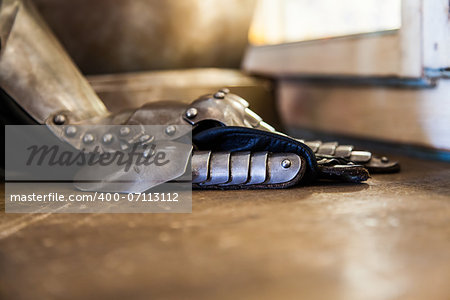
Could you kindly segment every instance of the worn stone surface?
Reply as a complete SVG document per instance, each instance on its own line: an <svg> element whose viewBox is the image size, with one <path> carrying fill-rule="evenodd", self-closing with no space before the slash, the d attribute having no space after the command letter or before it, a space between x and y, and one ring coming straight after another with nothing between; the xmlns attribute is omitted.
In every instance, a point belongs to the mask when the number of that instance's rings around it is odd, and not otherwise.
<svg viewBox="0 0 450 300"><path fill-rule="evenodd" d="M193 195L193 214L35 214L21 215L0 213L0 298L5 299L163 299L275 299L450 299L450 164L401 158L403 170L400 174L376 175L365 184L328 184L284 190L256 191L195 191Z"/></svg>

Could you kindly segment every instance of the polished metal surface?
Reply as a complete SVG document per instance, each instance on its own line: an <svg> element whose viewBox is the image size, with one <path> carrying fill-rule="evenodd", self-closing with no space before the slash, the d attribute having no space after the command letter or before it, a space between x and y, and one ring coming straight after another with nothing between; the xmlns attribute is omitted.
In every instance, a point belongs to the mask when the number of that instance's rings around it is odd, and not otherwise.
<svg viewBox="0 0 450 300"><path fill-rule="evenodd" d="M399 167L398 162L390 162L387 157L381 158L373 157L372 152L353 150L355 146L349 145L339 145L338 142L323 142L318 140L314 141L305 141L301 139L296 139L299 141L307 145L315 153L317 158L322 159L325 155L326 164L333 162L332 158L343 158L355 164L360 164L374 172L383 172L383 170L387 172L398 171Z"/></svg>
<svg viewBox="0 0 450 300"><path fill-rule="evenodd" d="M92 148L100 143L103 151L114 151L118 149L127 150L131 144L138 142L146 144L156 141L165 141L177 139L191 133L193 128L210 128L221 124L225 126L240 126L273 132L289 137L282 133L276 131L256 114L248 108L246 101L225 89L215 93L203 96L188 105L180 102L168 101L152 102L138 109L125 111L119 114L112 114L105 118L98 118L94 120L102 125L122 121L120 128L117 136L126 138L124 141L110 137L107 132L78 132L67 134L67 126L50 124L50 128L59 136L73 145L77 148L84 147ZM277 154L265 153L233 154L216 152L207 157L207 161L199 162L200 157L194 156L193 175L196 187L211 188L242 186L252 186L256 188L287 184L297 176L302 169L301 159L296 155L292 160L288 157L279 158ZM326 158L318 162L321 176L329 179L359 182L367 179L368 174L364 167L377 171L382 171L387 168L395 170L396 162L389 164L380 160L373 160L370 152L364 151L353 151L353 146L340 146L337 142L305 141L298 139L311 147L317 158ZM128 125L139 125L144 126L144 124L165 124L163 130L148 132L142 129L138 132L131 132ZM65 123L72 124L69 111L63 116L69 116L69 120L65 119L58 120L58 115L52 120L58 124ZM193 126L179 126L183 124L189 124ZM361 163L366 166L354 166ZM349 164L353 168L344 168ZM106 140L101 138L107 136Z"/></svg>
<svg viewBox="0 0 450 300"><path fill-rule="evenodd" d="M114 139L114 136L110 133L105 134L102 138L102 142L106 144L110 144Z"/></svg>
<svg viewBox="0 0 450 300"><path fill-rule="evenodd" d="M190 104L190 109L196 109L197 113L193 116L189 117L185 114L184 118L189 124L196 125L203 121L212 120L217 121L227 126L239 126L255 128L267 131L273 131L273 127L265 123L262 126L263 119L254 112L248 108L248 103L240 97L234 94L226 94L220 91L212 95L206 95L199 98Z"/></svg>
<svg viewBox="0 0 450 300"><path fill-rule="evenodd" d="M243 98L235 94L230 94L226 93L228 94L227 96L231 99L239 102L246 108L248 108L250 104Z"/></svg>
<svg viewBox="0 0 450 300"><path fill-rule="evenodd" d="M259 124L260 129L266 130L267 131L274 132L277 130L274 127L263 121L262 120Z"/></svg>
<svg viewBox="0 0 450 300"><path fill-rule="evenodd" d="M192 167L192 183L200 183L205 182L208 178L209 173L211 152L209 151L194 151L192 157L191 163Z"/></svg>
<svg viewBox="0 0 450 300"><path fill-rule="evenodd" d="M196 117L196 116L198 112L196 108L189 108L186 112L186 117L190 119Z"/></svg>
<svg viewBox="0 0 450 300"><path fill-rule="evenodd" d="M267 164L268 164L268 179L264 184L277 184L284 183L288 182L292 180L298 175L302 165L300 157L298 155L290 153L274 153L269 156Z"/></svg>
<svg viewBox="0 0 450 300"><path fill-rule="evenodd" d="M0 60L0 86L7 93L28 113L39 123L45 123L48 117L62 111L70 111L73 119L87 119L100 116L105 116L108 112L89 84L79 71L58 41L38 15L29 1L14 1L10 0L2 2L0 29L1 33L10 28L8 40L2 42L2 54ZM10 10L11 5L16 5L17 9L14 21L10 24L11 17L7 18L4 14L4 10Z"/></svg>
<svg viewBox="0 0 450 300"><path fill-rule="evenodd" d="M65 115L63 114L59 114L57 115L53 118L53 122L57 125L61 125L65 123L67 121Z"/></svg>
<svg viewBox="0 0 450 300"><path fill-rule="evenodd" d="M267 178L267 165L268 153L266 152L260 152L252 155L250 163L250 180L245 184L248 185L261 184L265 182Z"/></svg>
<svg viewBox="0 0 450 300"><path fill-rule="evenodd" d="M334 155L335 153L336 148L338 145L338 143L336 142L328 142L326 143L322 143L316 153L320 155L320 154L325 155Z"/></svg>
<svg viewBox="0 0 450 300"><path fill-rule="evenodd" d="M220 91L217 92L212 96L216 99L224 99L225 97L225 93L224 93Z"/></svg>
<svg viewBox="0 0 450 300"><path fill-rule="evenodd" d="M351 155L352 151L354 147L350 145L338 145L336 149L334 154L336 157L340 157L349 158Z"/></svg>
<svg viewBox="0 0 450 300"><path fill-rule="evenodd" d="M122 166L115 164L111 164L98 168L83 167L75 177L75 181L74 185L79 189L83 191L111 192L128 193L143 193L153 187L178 178L186 173L192 153L192 145L171 141L160 141L155 144L157 150L165 152L165 159L171 163L159 166L156 173L154 168L143 166L135 166L126 172ZM86 178L95 178L99 181L87 181Z"/></svg>
<svg viewBox="0 0 450 300"><path fill-rule="evenodd" d="M153 140L154 137L150 135L146 134L145 134L143 135L139 138L139 141L142 143L148 143L148 142Z"/></svg>
<svg viewBox="0 0 450 300"><path fill-rule="evenodd" d="M149 103L139 108L135 109L131 112L129 118L125 122L131 125L135 124L152 125L188 125L188 122L185 122L187 105L183 103L175 101L159 101ZM169 127L168 131L172 137L177 137L185 133L182 131L177 131L173 132Z"/></svg>
<svg viewBox="0 0 450 300"><path fill-rule="evenodd" d="M290 168L292 164L291 160L287 159L285 159L281 161L281 166L284 168Z"/></svg>
<svg viewBox="0 0 450 300"><path fill-rule="evenodd" d="M176 127L172 125L170 125L166 127L165 132L168 136L173 136L176 132Z"/></svg>
<svg viewBox="0 0 450 300"><path fill-rule="evenodd" d="M91 144L96 138L93 134L89 133L88 133L83 136L83 142L86 144Z"/></svg>
<svg viewBox="0 0 450 300"><path fill-rule="evenodd" d="M226 185L235 185L244 184L249 179L250 173L249 175L250 165L250 159L251 155L250 152L236 152L231 154L231 160L230 165L231 173L231 180Z"/></svg>
<svg viewBox="0 0 450 300"><path fill-rule="evenodd" d="M212 187L223 188L250 187L254 186L259 187L270 187L276 185L280 185L287 184L299 176L303 176L302 162L298 155L290 153L276 153L260 152L252 153L248 151L240 152L224 152L194 151L192 158L192 173L193 183L200 187L207 188Z"/></svg>
<svg viewBox="0 0 450 300"><path fill-rule="evenodd" d="M273 127L262 121L262 118L248 108L248 102L235 94L220 92L216 92L221 96L218 98L211 94L200 97L190 104L186 104L176 101L165 101L151 102L137 109L128 112L129 116L125 121L128 124L141 124L146 125L150 124L161 125L159 124L175 125L190 124L194 126L199 124L203 121L215 121L227 126L239 126L255 128L267 131L275 131ZM186 132L172 132L171 126L168 131L169 135L175 138L182 136Z"/></svg>
<svg viewBox="0 0 450 300"><path fill-rule="evenodd" d="M121 127L119 132L121 136L127 136L130 132L130 128L126 126L122 127Z"/></svg>
<svg viewBox="0 0 450 300"><path fill-rule="evenodd" d="M148 144L154 140L154 138L150 131L160 130L160 127L144 126L137 126L125 127L117 125L113 126L74 125L48 125L48 128L61 140L69 144L76 149L86 151L94 151L97 146L99 152L114 152L118 150L126 150L132 145L138 142L142 145Z"/></svg>
<svg viewBox="0 0 450 300"><path fill-rule="evenodd" d="M0 2L0 56L3 52L4 46L6 44L16 17L19 6L19 2L14 0L4 0Z"/></svg>
<svg viewBox="0 0 450 300"><path fill-rule="evenodd" d="M372 157L372 155L370 152L366 151L352 151L350 158L350 160L359 163L365 163L370 161Z"/></svg>
<svg viewBox="0 0 450 300"><path fill-rule="evenodd" d="M323 143L320 141L305 141L304 143L309 147L311 148L313 152L317 152L318 151L320 146Z"/></svg>
<svg viewBox="0 0 450 300"><path fill-rule="evenodd" d="M210 162L209 179L202 184L207 186L210 185L216 185L223 184L227 183L230 179L230 159L231 155L230 152L213 152L211 155Z"/></svg>
<svg viewBox="0 0 450 300"><path fill-rule="evenodd" d="M248 116L249 116L248 121L252 127L257 128L260 123L261 121L262 123L262 118L258 115L248 108L245 108L245 111Z"/></svg>
<svg viewBox="0 0 450 300"><path fill-rule="evenodd" d="M69 137L71 137L75 136L78 130L77 131L77 127L73 126L69 126L67 127L66 127L65 131L65 135Z"/></svg>

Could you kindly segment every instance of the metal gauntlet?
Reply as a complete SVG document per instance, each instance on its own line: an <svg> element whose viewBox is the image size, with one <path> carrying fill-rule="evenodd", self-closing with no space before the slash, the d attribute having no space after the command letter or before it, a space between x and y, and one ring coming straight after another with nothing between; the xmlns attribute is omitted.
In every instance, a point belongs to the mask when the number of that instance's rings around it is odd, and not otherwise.
<svg viewBox="0 0 450 300"><path fill-rule="evenodd" d="M232 189L283 188L323 179L356 182L366 181L369 177L369 171L378 172L390 172L397 171L399 167L397 162L391 162L385 157L379 158L366 151L355 151L350 145L340 145L336 142L305 141L291 137L276 131L249 108L248 102L226 89L222 89L214 94L202 96L188 105L174 101L151 102L138 109L125 111L115 115L111 114L104 117L77 121L70 112L66 111L56 113L47 119L46 123L56 135L78 149L98 147L110 151L119 150L128 141L127 147L136 142L160 144L181 139L187 134L192 134L193 149L183 149L180 154L187 160L191 157L193 187L199 189ZM102 132L92 133L88 126L85 131L78 131L73 125L104 124L121 125L115 137L117 144L109 144L111 132ZM174 180L181 175L180 170L168 171L164 180ZM164 130L159 132L148 131L145 125L164 125ZM102 185L88 186L84 185L84 189L93 190L106 190ZM157 181L156 174L147 174L149 183ZM131 125L141 125L142 130L135 132L130 131ZM180 125L191 125L187 131ZM192 157L186 155L192 151Z"/></svg>
<svg viewBox="0 0 450 300"><path fill-rule="evenodd" d="M247 101L223 88L214 94L202 96L187 106L176 102L151 103L131 113L127 123L134 124L191 124L194 150L192 158L192 172L194 188L209 189L274 188L280 188L307 183L320 179L337 180L356 182L364 181L369 178L369 172L393 172L399 169L398 162L391 162L385 157L379 158L366 151L355 151L352 146L335 143L324 143L317 141L305 141L293 138L276 131L249 108Z"/></svg>

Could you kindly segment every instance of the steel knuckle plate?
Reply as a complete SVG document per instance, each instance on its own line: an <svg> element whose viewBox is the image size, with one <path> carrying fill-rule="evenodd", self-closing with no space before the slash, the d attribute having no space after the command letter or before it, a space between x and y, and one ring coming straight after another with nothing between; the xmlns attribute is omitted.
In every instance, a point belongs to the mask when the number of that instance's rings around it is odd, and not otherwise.
<svg viewBox="0 0 450 300"><path fill-rule="evenodd" d="M268 177L267 184L277 184L289 182L295 178L299 172L301 168L301 160L299 156L295 154L291 153L277 153L270 156L268 160ZM283 162L289 162L288 167L284 166Z"/></svg>

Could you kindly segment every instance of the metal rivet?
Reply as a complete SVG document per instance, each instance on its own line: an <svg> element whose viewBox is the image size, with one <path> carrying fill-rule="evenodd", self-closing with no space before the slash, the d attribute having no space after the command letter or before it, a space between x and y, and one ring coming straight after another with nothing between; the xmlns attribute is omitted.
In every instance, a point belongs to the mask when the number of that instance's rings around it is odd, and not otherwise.
<svg viewBox="0 0 450 300"><path fill-rule="evenodd" d="M86 144L88 144L92 143L95 139L95 138L92 134L88 133L86 134L85 134L83 138L83 142Z"/></svg>
<svg viewBox="0 0 450 300"><path fill-rule="evenodd" d="M291 165L291 161L289 159L285 159L281 162L281 166L286 169L287 167L288 169Z"/></svg>
<svg viewBox="0 0 450 300"><path fill-rule="evenodd" d="M386 156L382 156L384 157L381 157L381 162L386 163L390 162L389 161L389 160Z"/></svg>
<svg viewBox="0 0 450 300"><path fill-rule="evenodd" d="M59 114L54 117L53 122L58 125L61 125L65 123L66 121L66 119L65 115L61 114Z"/></svg>
<svg viewBox="0 0 450 300"><path fill-rule="evenodd" d="M186 117L190 119L195 118L197 116L198 112L196 108L189 108L186 112Z"/></svg>
<svg viewBox="0 0 450 300"><path fill-rule="evenodd" d="M68 126L65 130L65 132L66 136L71 137L75 136L77 132L77 128L74 126Z"/></svg>
<svg viewBox="0 0 450 300"><path fill-rule="evenodd" d="M224 93L220 91L214 94L214 96L215 99L224 99L225 97L225 93Z"/></svg>
<svg viewBox="0 0 450 300"><path fill-rule="evenodd" d="M130 128L128 127L121 127L119 133L122 136L127 136L130 132Z"/></svg>
<svg viewBox="0 0 450 300"><path fill-rule="evenodd" d="M174 135L176 131L176 127L172 125L168 126L165 130L165 133L170 136Z"/></svg>
<svg viewBox="0 0 450 300"><path fill-rule="evenodd" d="M225 94L231 93L229 92L231 91L227 88L223 88L218 91L221 92Z"/></svg>
<svg viewBox="0 0 450 300"><path fill-rule="evenodd" d="M103 143L108 144L109 144L114 140L114 136L110 133L108 133L104 135L102 139Z"/></svg>

